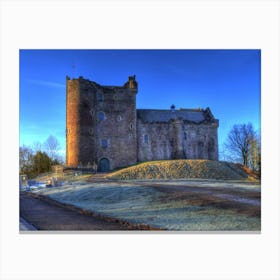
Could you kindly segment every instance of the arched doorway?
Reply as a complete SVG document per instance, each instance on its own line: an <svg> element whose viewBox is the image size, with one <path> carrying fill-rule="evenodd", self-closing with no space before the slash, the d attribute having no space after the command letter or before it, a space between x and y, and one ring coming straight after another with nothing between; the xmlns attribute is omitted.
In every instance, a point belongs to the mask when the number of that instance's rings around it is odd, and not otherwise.
<svg viewBox="0 0 280 280"><path fill-rule="evenodd" d="M110 169L110 163L108 159L107 158L103 158L99 161L98 170L100 172L108 172Z"/></svg>

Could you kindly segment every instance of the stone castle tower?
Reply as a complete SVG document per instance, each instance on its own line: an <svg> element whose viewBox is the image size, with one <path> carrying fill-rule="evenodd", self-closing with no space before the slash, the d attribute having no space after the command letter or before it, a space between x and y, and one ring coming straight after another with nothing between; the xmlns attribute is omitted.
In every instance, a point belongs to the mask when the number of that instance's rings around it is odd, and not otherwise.
<svg viewBox="0 0 280 280"><path fill-rule="evenodd" d="M135 163L137 159L136 116L136 95L138 90L138 86L134 76L131 76L123 86L103 86L80 77L72 80L66 76L67 91L66 102L66 161L67 165L75 167L80 165L84 166L88 164L98 163L100 169L110 169Z"/></svg>
<svg viewBox="0 0 280 280"><path fill-rule="evenodd" d="M83 78L71 79L67 76L66 81L66 166L74 167L92 165L96 162L99 171L106 171L133 164L140 161L172 159L205 159L218 160L218 143L217 130L219 122L212 114L209 108L204 109L183 109L175 110L175 106L171 106L170 110L136 109L136 95L138 91L138 86L135 76L128 77L128 81L122 86L103 86Z"/></svg>

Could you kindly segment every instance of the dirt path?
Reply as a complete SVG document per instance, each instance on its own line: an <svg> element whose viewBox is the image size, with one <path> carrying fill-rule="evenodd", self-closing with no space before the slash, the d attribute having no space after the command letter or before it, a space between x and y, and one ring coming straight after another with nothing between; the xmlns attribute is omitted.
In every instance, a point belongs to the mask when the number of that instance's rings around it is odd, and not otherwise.
<svg viewBox="0 0 280 280"><path fill-rule="evenodd" d="M157 230L145 225L133 225L127 222L100 216L94 214L81 211L79 214L79 209L65 205L61 205L49 199L34 195L34 194L23 192L20 195L20 216L22 217L39 230L61 230L65 231L78 230L96 231L100 230L104 231L109 230Z"/></svg>
<svg viewBox="0 0 280 280"><path fill-rule="evenodd" d="M237 213L244 214L250 217L261 217L261 192L252 190L251 191L231 188L227 188L201 187L202 188L184 185L186 186L167 185L163 186L157 185L153 186L162 192L168 193L167 200L183 200L187 201L189 205L206 206L210 206L214 207L218 209L226 209L235 211Z"/></svg>

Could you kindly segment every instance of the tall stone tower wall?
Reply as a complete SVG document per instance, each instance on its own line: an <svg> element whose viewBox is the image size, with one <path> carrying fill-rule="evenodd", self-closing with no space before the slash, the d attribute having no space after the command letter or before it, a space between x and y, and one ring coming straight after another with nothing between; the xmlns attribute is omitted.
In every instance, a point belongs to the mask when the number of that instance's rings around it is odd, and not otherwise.
<svg viewBox="0 0 280 280"><path fill-rule="evenodd" d="M108 159L110 165L110 169L126 166L135 163L137 160L137 146L136 123L136 103L137 85L135 81L135 77L129 77L129 81L122 87L103 87L103 100L96 105L97 114L103 113L105 118L101 121L97 115L97 132L96 137L97 161L100 162L103 158Z"/></svg>
<svg viewBox="0 0 280 280"><path fill-rule="evenodd" d="M132 164L137 161L137 145L136 122L136 97L138 86L134 75L122 86L102 86L88 80L82 78L70 80L67 76L66 113L66 165L74 167L92 165L95 163L102 169L105 161L107 168L111 169Z"/></svg>
<svg viewBox="0 0 280 280"><path fill-rule="evenodd" d="M96 115L93 108L96 106L96 96L98 91L94 84L89 81L82 78L70 80L67 76L66 83L67 83L66 106L66 165L75 167L82 165L93 164L96 156L95 146L96 126Z"/></svg>
<svg viewBox="0 0 280 280"><path fill-rule="evenodd" d="M66 76L66 164L69 166L77 166L79 162L80 151L79 147L80 139L80 99L79 80L71 80Z"/></svg>

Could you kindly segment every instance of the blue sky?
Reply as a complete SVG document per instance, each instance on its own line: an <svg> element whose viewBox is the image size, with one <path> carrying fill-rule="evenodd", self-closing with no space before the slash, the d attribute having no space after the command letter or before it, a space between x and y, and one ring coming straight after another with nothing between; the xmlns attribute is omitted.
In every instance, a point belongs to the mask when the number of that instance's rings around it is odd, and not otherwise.
<svg viewBox="0 0 280 280"><path fill-rule="evenodd" d="M169 109L171 104L175 104L176 108L204 108L209 107L216 118L220 120L219 135L219 150L222 151L222 146L232 125L251 122L256 130L260 129L261 67L261 50L255 50L20 50L20 145L31 145L35 142L44 142L49 135L54 135L60 142L62 155L65 150L66 74L73 78L81 76L103 85L123 85L127 80L128 76L135 74L138 82L137 108Z"/></svg>

